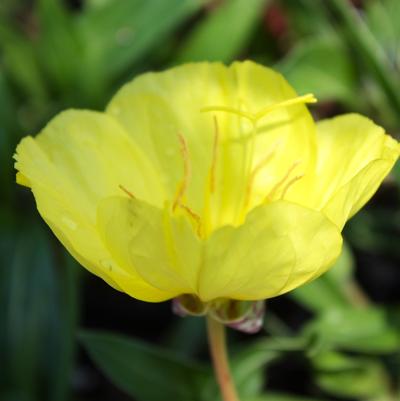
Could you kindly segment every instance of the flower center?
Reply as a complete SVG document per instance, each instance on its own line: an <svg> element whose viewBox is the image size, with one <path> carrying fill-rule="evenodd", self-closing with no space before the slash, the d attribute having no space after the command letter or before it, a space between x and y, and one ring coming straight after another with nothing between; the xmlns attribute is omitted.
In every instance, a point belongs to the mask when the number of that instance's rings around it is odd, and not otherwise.
<svg viewBox="0 0 400 401"><path fill-rule="evenodd" d="M242 135L240 140L244 140L243 147L243 172L244 180L243 195L231 200L236 203L236 209L233 220L233 224L238 225L243 223L251 206L254 184L258 174L274 159L283 140L277 140L266 155L253 167L256 137L258 133L258 124L260 120L276 110L298 104L316 103L316 98L310 93L267 106L254 113L230 107L214 105L202 108L200 112L221 112L230 113L246 119L250 122L252 127L250 134ZM173 213L182 212L188 217L200 238L206 238L213 230L217 224L213 220L211 210L212 196L216 193L217 183L217 167L219 159L220 137L220 128L215 113L213 117L214 133L211 161L204 189L203 211L200 216L185 203L185 195L188 189L191 177L191 163L188 145L184 136L180 133L178 136L183 164L183 171L182 178L177 187L171 208ZM267 203L277 199L283 199L291 186L303 177L303 174L292 175L297 167L301 164L301 160L295 160L286 170L280 179L276 182L265 196L263 202ZM134 198L133 194L120 184L120 189L126 193L129 197Z"/></svg>

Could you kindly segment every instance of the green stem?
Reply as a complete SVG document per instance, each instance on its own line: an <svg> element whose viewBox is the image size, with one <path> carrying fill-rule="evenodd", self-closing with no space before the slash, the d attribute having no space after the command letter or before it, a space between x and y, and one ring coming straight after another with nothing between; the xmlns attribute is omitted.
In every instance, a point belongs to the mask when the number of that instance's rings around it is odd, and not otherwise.
<svg viewBox="0 0 400 401"><path fill-rule="evenodd" d="M385 93L391 103L394 110L398 113L400 112L400 91L399 82L393 77L395 76L388 59L384 51L375 38L362 18L350 4L344 0L327 0L328 4L343 24L346 30L354 49L359 51L361 55L366 61L365 65L370 67L371 72Z"/></svg>
<svg viewBox="0 0 400 401"><path fill-rule="evenodd" d="M207 324L209 344L211 354L216 378L219 385L223 401L239 401L239 400L231 374L229 366L227 354L226 339L225 326L208 315L207 320Z"/></svg>

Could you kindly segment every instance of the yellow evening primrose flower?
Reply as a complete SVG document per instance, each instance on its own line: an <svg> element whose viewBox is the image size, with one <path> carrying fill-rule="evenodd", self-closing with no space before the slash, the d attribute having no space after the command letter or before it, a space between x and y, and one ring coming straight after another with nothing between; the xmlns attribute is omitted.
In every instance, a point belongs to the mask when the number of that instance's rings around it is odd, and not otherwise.
<svg viewBox="0 0 400 401"><path fill-rule="evenodd" d="M261 300L287 292L319 276L331 266L341 252L343 226L372 196L397 159L400 151L399 144L369 119L354 113L315 123L305 104L315 102L313 95L298 96L281 75L247 60L227 66L219 63L186 64L160 73L147 73L126 84L114 97L104 112L69 110L58 115L35 137L25 137L18 146L15 157L18 183L31 188L41 215L61 242L82 265L114 287L141 301L157 302L191 293L204 303L220 299Z"/></svg>

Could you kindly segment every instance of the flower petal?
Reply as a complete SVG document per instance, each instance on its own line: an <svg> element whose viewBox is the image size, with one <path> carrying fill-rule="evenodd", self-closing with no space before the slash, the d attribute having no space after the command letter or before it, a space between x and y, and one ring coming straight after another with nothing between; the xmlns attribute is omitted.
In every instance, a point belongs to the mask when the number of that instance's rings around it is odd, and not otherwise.
<svg viewBox="0 0 400 401"><path fill-rule="evenodd" d="M178 184L182 178L182 158L179 154L178 133L187 140L192 173L190 184L187 190L187 203L199 215L210 214L213 227L226 224L238 224L247 210L265 198L270 190L297 160L301 161L300 171L305 172L314 167L315 145L315 127L306 107L302 104L277 109L259 120L255 132L252 121L234 112L228 112L211 107L226 107L245 113L256 113L268 106L296 97L296 93L280 74L251 62L241 62L227 67L220 63L206 63L188 64L160 73L144 74L122 88L110 102L106 112L116 117L163 173L170 199L174 197ZM246 207L247 188L251 172L275 149L277 154L268 169L259 173L254 180L254 190ZM214 162L215 191L209 200L206 194L210 187L210 174ZM220 134L215 147L216 130Z"/></svg>
<svg viewBox="0 0 400 401"><path fill-rule="evenodd" d="M327 270L334 262L340 253L342 243L342 239L337 227L321 213L284 201L278 201L255 209L249 214L244 224L238 228L224 227L214 233L209 239L206 245L204 266L200 273L199 295L204 302L221 297L244 300L255 300L273 297L293 289L315 278Z"/></svg>
<svg viewBox="0 0 400 401"><path fill-rule="evenodd" d="M319 122L318 127L318 157L315 177L312 186L303 188L303 198L300 202L306 205L323 211L338 227L342 228L347 220L352 216L370 199L393 166L400 153L400 145L392 138L384 133L382 128L374 124L371 120L356 114L350 114ZM294 196L290 200L297 200Z"/></svg>
<svg viewBox="0 0 400 401"><path fill-rule="evenodd" d="M195 292L201 255L201 245L186 217L182 216L171 216L168 206L163 210L138 200L119 197L110 197L101 202L98 209L98 228L111 254L116 261L127 270L136 270L144 280L156 288L169 293L171 298L177 295Z"/></svg>
<svg viewBox="0 0 400 401"><path fill-rule="evenodd" d="M103 244L96 228L96 207L101 197L123 192L117 185L123 184L134 192L144 196L148 193L147 184L137 181L142 173L151 184L154 180L155 198L161 197L161 189L157 193L157 186L152 173L143 173L137 170L148 164L127 135L111 118L101 113L70 111L61 114L53 120L49 124L35 139L28 137L22 140L17 149L15 157L19 180L32 188L39 212L58 238L76 259L91 272L99 276L115 288L121 289L120 280L128 275L133 285L137 287L137 298L153 301L165 299L164 293L149 286L135 273L125 271L116 264Z"/></svg>

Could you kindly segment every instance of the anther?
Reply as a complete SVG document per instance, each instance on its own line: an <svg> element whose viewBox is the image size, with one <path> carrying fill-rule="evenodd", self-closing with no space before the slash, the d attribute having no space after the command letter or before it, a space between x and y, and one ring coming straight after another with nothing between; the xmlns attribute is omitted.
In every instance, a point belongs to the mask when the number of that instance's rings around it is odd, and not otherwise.
<svg viewBox="0 0 400 401"><path fill-rule="evenodd" d="M187 143L184 137L180 134L178 134L180 144L180 148L183 159L183 163L184 173L182 181L179 186L173 203L172 210L175 211L176 207L180 204L183 197L187 189L190 178L191 173L189 156Z"/></svg>
<svg viewBox="0 0 400 401"><path fill-rule="evenodd" d="M136 199L134 195L122 185L120 184L119 183L119 188L129 196L130 198L135 199Z"/></svg>

